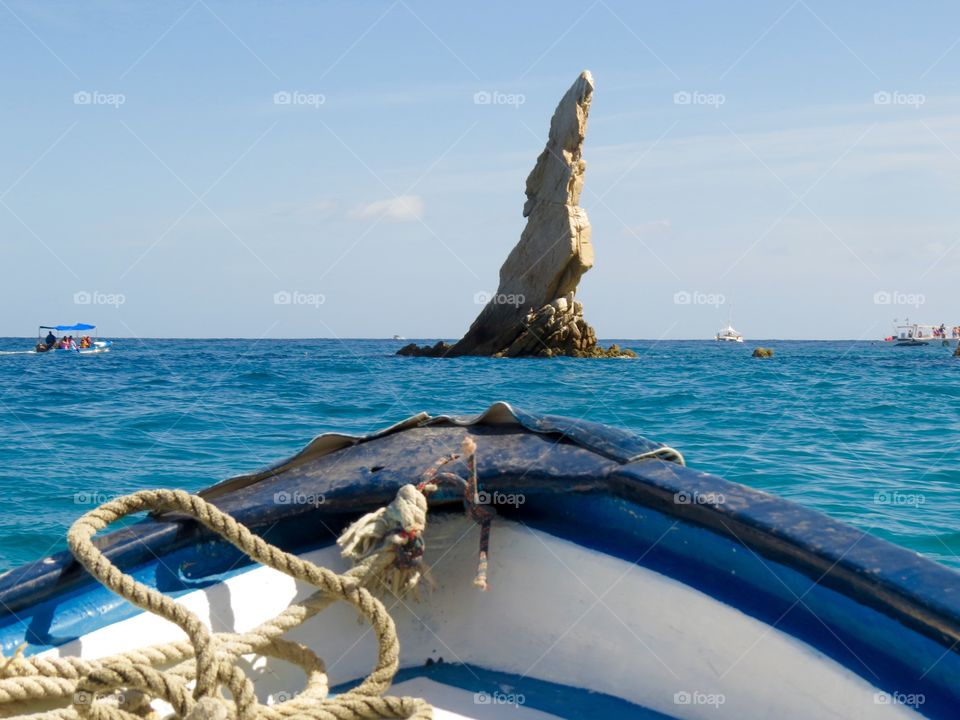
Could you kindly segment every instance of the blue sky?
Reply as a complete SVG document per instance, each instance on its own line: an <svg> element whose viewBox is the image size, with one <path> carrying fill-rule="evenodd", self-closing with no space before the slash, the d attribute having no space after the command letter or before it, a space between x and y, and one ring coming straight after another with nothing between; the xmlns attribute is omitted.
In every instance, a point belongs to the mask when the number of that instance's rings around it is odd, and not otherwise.
<svg viewBox="0 0 960 720"><path fill-rule="evenodd" d="M552 108L583 68L597 81L586 145L586 187L582 200L593 225L596 265L582 280L579 296L600 337L707 338L731 316L747 338L877 338L888 334L893 317L960 325L954 282L960 265L960 9L950 3L830 2L426 2L23 2L0 0L0 46L6 68L0 79L0 251L7 278L0 286L0 335L29 335L38 323L92 321L116 337L460 337L479 310L475 294L495 290L498 268L523 229L524 181L543 145ZM476 93L497 93L498 103L476 104Z"/></svg>

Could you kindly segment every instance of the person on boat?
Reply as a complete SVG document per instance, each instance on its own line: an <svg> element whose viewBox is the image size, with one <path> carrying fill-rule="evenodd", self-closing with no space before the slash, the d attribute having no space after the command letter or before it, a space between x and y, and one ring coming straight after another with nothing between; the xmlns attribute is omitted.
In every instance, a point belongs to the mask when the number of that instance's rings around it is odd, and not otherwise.
<svg viewBox="0 0 960 720"><path fill-rule="evenodd" d="M82 336L80 343L80 349L87 349L91 347L91 340L90 336Z"/></svg>
<svg viewBox="0 0 960 720"><path fill-rule="evenodd" d="M38 341L35 347L35 352L40 353L46 352L51 348L42 340L38 340Z"/></svg>
<svg viewBox="0 0 960 720"><path fill-rule="evenodd" d="M51 349L55 344L57 339L55 335L49 330L48 333L44 340L45 345L45 349Z"/></svg>

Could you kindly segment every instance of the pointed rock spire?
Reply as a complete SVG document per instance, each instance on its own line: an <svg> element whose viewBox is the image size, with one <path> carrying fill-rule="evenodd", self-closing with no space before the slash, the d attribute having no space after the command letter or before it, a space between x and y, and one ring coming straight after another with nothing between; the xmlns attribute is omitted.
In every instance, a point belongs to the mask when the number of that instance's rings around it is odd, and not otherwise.
<svg viewBox="0 0 960 720"><path fill-rule="evenodd" d="M582 154L594 84L590 71L583 71L564 96L553 113L547 142L526 182L526 201L522 210L527 222L520 239L500 269L498 289L461 340L452 346L438 345L420 348L412 344L402 349L399 354L436 356L481 355L533 356L632 354L618 348L605 351L597 348L594 330L583 320L581 304L574 299L579 281L594 262L590 225L586 212L579 204L586 166Z"/></svg>

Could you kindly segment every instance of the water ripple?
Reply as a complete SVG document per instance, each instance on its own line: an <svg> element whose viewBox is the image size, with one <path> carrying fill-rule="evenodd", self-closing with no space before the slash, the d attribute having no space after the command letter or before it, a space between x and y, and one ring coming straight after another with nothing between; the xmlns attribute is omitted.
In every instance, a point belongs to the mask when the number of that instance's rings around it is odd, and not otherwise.
<svg viewBox="0 0 960 720"><path fill-rule="evenodd" d="M501 398L531 410L558 413L621 426L682 449L692 466L777 494L826 513L954 567L960 566L960 365L945 347L895 348L882 343L764 342L777 350L773 360L750 359L750 348L703 342L618 341L641 355L634 361L521 360L396 358L392 353L401 343L386 341L158 341L118 341L115 354L97 357L0 356L0 487L8 506L0 521L0 568L7 568L63 547L62 536L70 522L97 500L148 486L199 488L233 474L258 468L294 452L318 433L331 430L367 432L423 410L433 413L475 413ZM24 340L3 339L0 349L22 348Z"/></svg>

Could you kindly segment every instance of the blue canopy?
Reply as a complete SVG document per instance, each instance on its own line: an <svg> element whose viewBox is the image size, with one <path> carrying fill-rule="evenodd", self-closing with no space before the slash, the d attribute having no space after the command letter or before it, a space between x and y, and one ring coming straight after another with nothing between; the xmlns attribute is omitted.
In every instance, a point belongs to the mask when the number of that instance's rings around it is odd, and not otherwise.
<svg viewBox="0 0 960 720"><path fill-rule="evenodd" d="M72 325L44 326L40 326L41 329L45 329L61 331L82 331L95 329L95 325L80 323Z"/></svg>

